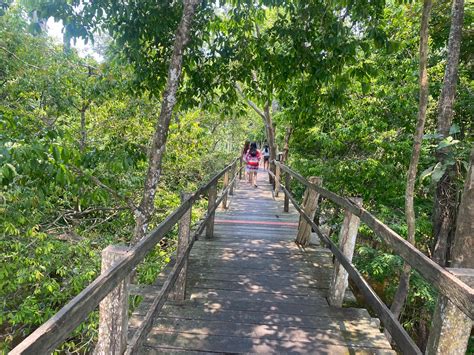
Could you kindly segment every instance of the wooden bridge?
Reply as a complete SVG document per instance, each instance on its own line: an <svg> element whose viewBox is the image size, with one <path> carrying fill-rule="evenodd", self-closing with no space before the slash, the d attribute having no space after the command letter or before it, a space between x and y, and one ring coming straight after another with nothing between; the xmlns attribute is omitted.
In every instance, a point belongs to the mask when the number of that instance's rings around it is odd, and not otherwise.
<svg viewBox="0 0 474 355"><path fill-rule="evenodd" d="M52 352L100 303L99 338L95 354L177 353L310 353L333 354L386 354L395 353L381 329L385 328L394 340L397 350L405 354L420 354L418 347L351 263L359 225L361 221L377 233L387 244L440 291L439 306L434 316L427 354L458 354L461 337L469 337L474 311L474 292L472 288L472 270L449 270L440 267L360 206L362 200L343 198L323 188L319 178L307 180L283 164L276 162L275 189L266 180L267 173L259 173L259 187L255 189L239 178L238 159L234 161L194 194L183 195L182 205L171 214L149 235L132 248L112 246L104 250L101 275L53 317L12 350L11 354L44 354ZM171 262L157 277L154 285L130 285L129 277L133 270L176 224L179 224L178 250ZM327 237L313 221L318 201L322 197L345 209L345 217L339 232L339 246ZM378 319L365 309L343 307L349 276ZM192 227L190 215L193 203L204 194L208 197L208 212L200 223ZM307 187L301 206L290 193L291 177ZM129 317L129 294L141 295L144 299ZM307 247L312 229L319 236ZM223 177L223 191L217 197L217 185ZM280 185L281 172L285 178L285 186ZM453 320L462 326L452 327Z"/></svg>

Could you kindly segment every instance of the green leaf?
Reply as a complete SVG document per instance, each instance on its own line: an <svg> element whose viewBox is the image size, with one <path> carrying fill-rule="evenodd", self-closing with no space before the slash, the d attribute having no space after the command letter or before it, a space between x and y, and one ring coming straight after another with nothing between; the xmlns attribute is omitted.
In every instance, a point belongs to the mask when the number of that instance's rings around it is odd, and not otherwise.
<svg viewBox="0 0 474 355"><path fill-rule="evenodd" d="M459 140L452 139L454 138L450 136L444 139L438 144L437 148L438 150L441 149L455 145L455 144L459 143Z"/></svg>
<svg viewBox="0 0 474 355"><path fill-rule="evenodd" d="M421 182L426 178L430 176L433 172L434 168L435 167L431 166L430 167L424 170L420 175L420 182Z"/></svg>
<svg viewBox="0 0 474 355"><path fill-rule="evenodd" d="M441 164L442 163L437 163L433 170L432 174L431 175L432 181L433 183L437 183L442 177L444 174L446 170L446 166Z"/></svg>
<svg viewBox="0 0 474 355"><path fill-rule="evenodd" d="M460 132L460 126L455 123L450 127L449 134L452 135Z"/></svg>

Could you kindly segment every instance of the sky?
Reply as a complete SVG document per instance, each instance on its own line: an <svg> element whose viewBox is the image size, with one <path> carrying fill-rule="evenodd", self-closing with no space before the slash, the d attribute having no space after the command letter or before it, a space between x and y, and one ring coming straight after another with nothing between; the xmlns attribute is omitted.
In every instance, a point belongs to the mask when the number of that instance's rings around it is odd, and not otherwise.
<svg viewBox="0 0 474 355"><path fill-rule="evenodd" d="M103 61L103 57L98 53L94 49L90 42L86 45L83 40L77 37L75 44L71 39L71 47L75 48L78 52L81 57L92 56L96 60L100 62ZM63 39L63 34L62 32L63 28L62 21L57 22L51 17L47 22L48 33L53 39L59 43L62 43Z"/></svg>

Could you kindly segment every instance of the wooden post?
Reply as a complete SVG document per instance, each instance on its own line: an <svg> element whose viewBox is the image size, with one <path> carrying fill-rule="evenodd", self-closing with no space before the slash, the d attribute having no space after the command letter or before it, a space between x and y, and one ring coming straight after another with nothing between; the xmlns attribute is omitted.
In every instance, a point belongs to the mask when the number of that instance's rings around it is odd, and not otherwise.
<svg viewBox="0 0 474 355"><path fill-rule="evenodd" d="M229 183L229 170L228 170L224 173L223 184L223 190L224 190L228 187ZM227 208L228 192L225 192L223 198L221 207L224 209L228 209Z"/></svg>
<svg viewBox="0 0 474 355"><path fill-rule="evenodd" d="M129 275L124 280L101 301L99 308L99 331L97 344L94 353L98 355L114 354L121 355L125 349L127 344L128 322L128 307L129 285ZM110 245L102 251L102 260L101 269L102 273L111 267L113 263L122 258L129 249L124 246L118 246Z"/></svg>
<svg viewBox="0 0 474 355"><path fill-rule="evenodd" d="M339 248L349 261L352 261L358 230L360 223L360 218L346 210L342 226L339 235ZM328 300L330 305L334 306L341 307L348 284L348 276L347 272L337 259L334 265L333 274L330 286ZM349 198L356 205L360 207L362 206L362 198Z"/></svg>
<svg viewBox="0 0 474 355"><path fill-rule="evenodd" d="M466 354L469 339L473 325L473 321L469 317L450 301L448 297L439 294L437 303L433 317L426 350L426 355L441 355L443 354L462 355ZM471 287L474 287L474 269L466 269L448 268L448 270L465 283Z"/></svg>
<svg viewBox="0 0 474 355"><path fill-rule="evenodd" d="M306 215L307 215L313 220L318 205L319 193L313 189L307 188L304 196L302 208ZM303 246L307 246L309 244L312 228L307 222L304 218L300 217L298 229L298 233L296 239L296 243ZM322 178L318 177L310 177L309 180L310 183L320 186L322 183Z"/></svg>
<svg viewBox="0 0 474 355"><path fill-rule="evenodd" d="M274 196L277 197L279 196L280 185L281 169L279 165L276 165L275 179L275 183Z"/></svg>
<svg viewBox="0 0 474 355"><path fill-rule="evenodd" d="M291 178L289 173L287 171L285 174L285 187L288 192L290 192L290 186ZM289 212L289 198L286 193L285 195L284 202L284 212Z"/></svg>
<svg viewBox="0 0 474 355"><path fill-rule="evenodd" d="M206 238L211 238L213 237L214 227L214 222L215 212L211 212L215 205L217 196L217 184L215 183L209 187L208 194L208 214L210 214L209 220L208 220L206 228Z"/></svg>
<svg viewBox="0 0 474 355"><path fill-rule="evenodd" d="M235 161L233 165L232 165L230 178L232 182L231 185L229 193L230 196L233 196L234 194L234 190L236 183L235 175L236 173L236 163Z"/></svg>
<svg viewBox="0 0 474 355"><path fill-rule="evenodd" d="M239 161L239 180L242 180L242 172L243 158L241 154Z"/></svg>
<svg viewBox="0 0 474 355"><path fill-rule="evenodd" d="M178 240L177 253L177 261L185 253L186 249L190 242L190 232L191 224L192 206L187 211L181 218L179 222ZM185 300L186 287L187 265L187 261L186 261L175 283L172 298L176 301L180 302ZM182 193L181 198L181 202L184 201L192 195L188 193Z"/></svg>

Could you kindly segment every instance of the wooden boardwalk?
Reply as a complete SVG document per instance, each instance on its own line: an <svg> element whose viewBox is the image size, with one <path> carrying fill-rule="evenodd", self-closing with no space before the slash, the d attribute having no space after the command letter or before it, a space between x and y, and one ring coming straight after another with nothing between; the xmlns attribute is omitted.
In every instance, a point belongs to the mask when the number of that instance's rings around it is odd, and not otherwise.
<svg viewBox="0 0 474 355"><path fill-rule="evenodd" d="M395 354L384 335L380 332L378 319L373 319L365 309L331 307L326 300L332 269L332 254L324 248L315 245L303 251L293 243L297 231L298 215L295 210L283 214L283 201L274 199L265 173L260 172L257 190L242 180L236 189L228 210L216 213L214 239L206 240L203 235L191 251L188 267L187 299L182 305L168 300L153 326L141 351L145 354L166 353L288 353L321 354ZM147 297L131 318L131 330L140 323L147 306Z"/></svg>

